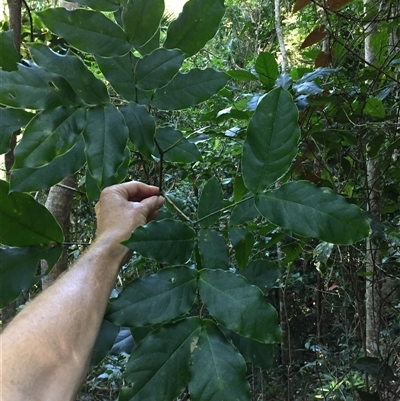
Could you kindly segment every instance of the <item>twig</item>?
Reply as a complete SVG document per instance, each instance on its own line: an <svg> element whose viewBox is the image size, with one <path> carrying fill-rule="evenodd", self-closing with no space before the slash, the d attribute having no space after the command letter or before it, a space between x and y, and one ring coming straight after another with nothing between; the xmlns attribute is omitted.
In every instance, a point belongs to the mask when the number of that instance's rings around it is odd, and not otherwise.
<svg viewBox="0 0 400 401"><path fill-rule="evenodd" d="M56 184L56 186L66 189L76 192L82 195L86 196L86 193L75 188L62 184Z"/></svg>
<svg viewBox="0 0 400 401"><path fill-rule="evenodd" d="M185 215L183 211L179 209L169 197L165 194L163 194L160 191L160 194L162 194L166 200L180 215L188 221L188 222L193 223L189 217Z"/></svg>

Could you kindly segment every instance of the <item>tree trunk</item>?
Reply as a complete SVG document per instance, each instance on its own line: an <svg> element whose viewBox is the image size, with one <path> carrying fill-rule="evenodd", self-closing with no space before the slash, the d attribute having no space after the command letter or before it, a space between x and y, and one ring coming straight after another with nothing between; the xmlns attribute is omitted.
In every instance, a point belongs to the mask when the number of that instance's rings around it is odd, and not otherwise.
<svg viewBox="0 0 400 401"><path fill-rule="evenodd" d="M66 238L69 232L71 207L73 198L73 190L75 187L76 179L76 175L70 175L62 180L59 186L54 186L51 188L45 204L47 208L54 216L60 225ZM64 245L62 254L60 258L54 266L49 274L42 279L42 288L43 290L50 286L68 267L68 246ZM42 261L41 266L42 274L46 273L48 266L47 261Z"/></svg>
<svg viewBox="0 0 400 401"><path fill-rule="evenodd" d="M372 238L368 238L366 242L366 257L365 264L367 276L365 297L366 319L365 325L366 341L366 347L368 356L379 356L380 309L379 272L378 266L380 261L379 244L375 243ZM380 171L377 159L373 160L367 157L366 164L367 204L367 211L379 220L381 211L381 195L382 189L380 179ZM367 23L365 27L365 39L364 43L365 51L365 61L371 65L375 63L375 54L371 43L373 34L376 32L376 23L373 21ZM376 0L364 0L364 5L365 11L369 10L373 7L379 8L379 2ZM368 148L366 153L368 156Z"/></svg>
<svg viewBox="0 0 400 401"><path fill-rule="evenodd" d="M275 16L275 27L278 40L281 54L281 72L283 73L287 72L288 66L288 61L285 43L282 28L281 21L280 6L281 8L280 0L275 0L275 6L274 10Z"/></svg>

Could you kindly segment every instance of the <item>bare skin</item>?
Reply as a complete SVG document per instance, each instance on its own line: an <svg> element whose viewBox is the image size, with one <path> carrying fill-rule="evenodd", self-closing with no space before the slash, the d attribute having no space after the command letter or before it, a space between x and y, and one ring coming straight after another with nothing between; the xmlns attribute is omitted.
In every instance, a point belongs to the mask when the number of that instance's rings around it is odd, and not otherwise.
<svg viewBox="0 0 400 401"><path fill-rule="evenodd" d="M5 401L69 401L74 400L86 373L92 351L118 271L130 250L119 243L129 238L133 230L155 218L158 210L162 206L164 198L157 196L159 188L136 182L131 182L106 188L102 193L96 208L98 234L96 239L83 256L61 277L22 311L7 327L0 337L0 400Z"/></svg>

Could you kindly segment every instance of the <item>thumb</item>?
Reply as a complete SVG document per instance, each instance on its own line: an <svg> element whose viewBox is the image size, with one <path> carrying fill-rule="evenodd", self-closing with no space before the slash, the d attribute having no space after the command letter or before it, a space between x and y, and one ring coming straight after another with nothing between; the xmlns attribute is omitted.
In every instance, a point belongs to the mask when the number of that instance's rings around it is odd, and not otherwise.
<svg viewBox="0 0 400 401"><path fill-rule="evenodd" d="M152 220L156 217L157 213L157 211L161 208L164 203L164 198L161 196L152 196L141 201L140 203L144 208L146 215L148 221Z"/></svg>

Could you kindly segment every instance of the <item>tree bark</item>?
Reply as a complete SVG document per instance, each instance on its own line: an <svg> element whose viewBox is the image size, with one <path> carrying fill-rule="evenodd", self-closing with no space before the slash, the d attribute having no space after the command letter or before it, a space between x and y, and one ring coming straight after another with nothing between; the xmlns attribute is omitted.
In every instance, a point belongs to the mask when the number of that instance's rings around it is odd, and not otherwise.
<svg viewBox="0 0 400 401"><path fill-rule="evenodd" d="M378 266L380 259L379 244L375 243L372 238L368 238L366 242L366 255L365 266L367 275L365 297L366 319L365 325L366 341L366 347L368 356L379 356L380 311L379 270ZM381 212L381 198L382 188L380 178L380 171L377 159L373 160L367 157L366 164L367 204L367 211L379 220ZM371 43L373 34L376 32L377 25L375 21L370 21L365 26L364 56L366 62L370 64L374 64L376 60L374 50ZM365 12L375 6L379 10L379 4L378 0L364 0L364 6ZM368 155L368 144L366 154Z"/></svg>
<svg viewBox="0 0 400 401"><path fill-rule="evenodd" d="M47 208L54 216L60 225L66 238L69 232L70 222L70 215L73 197L73 190L67 188L75 188L76 180L76 175L70 175L61 181L61 186L54 186L51 188L45 204ZM43 290L50 286L68 267L68 245L64 245L62 254L60 258L54 266L48 275L45 276L42 280L42 288ZM42 274L46 273L48 266L47 261L42 261L41 266Z"/></svg>
<svg viewBox="0 0 400 401"><path fill-rule="evenodd" d="M275 14L275 27L278 40L281 54L281 72L283 73L287 72L288 66L288 61L285 43L282 29L280 7L281 7L280 0L275 0L275 6L274 10Z"/></svg>

